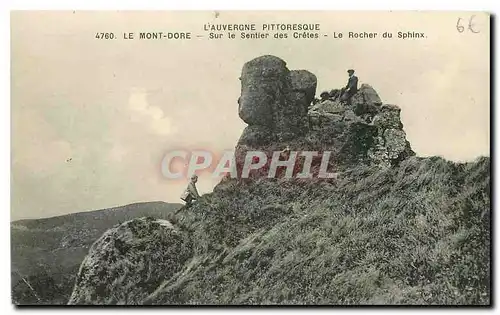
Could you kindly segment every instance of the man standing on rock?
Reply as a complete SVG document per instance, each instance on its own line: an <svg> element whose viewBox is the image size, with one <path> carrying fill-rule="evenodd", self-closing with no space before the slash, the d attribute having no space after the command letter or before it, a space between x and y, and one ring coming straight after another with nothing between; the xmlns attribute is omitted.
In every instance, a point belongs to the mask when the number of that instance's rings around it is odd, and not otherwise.
<svg viewBox="0 0 500 315"><path fill-rule="evenodd" d="M354 74L355 71L352 69L348 69L350 70L347 70L349 77L346 87L342 88L341 92L341 96L340 99L342 103L350 104L351 97L358 91L358 78Z"/></svg>

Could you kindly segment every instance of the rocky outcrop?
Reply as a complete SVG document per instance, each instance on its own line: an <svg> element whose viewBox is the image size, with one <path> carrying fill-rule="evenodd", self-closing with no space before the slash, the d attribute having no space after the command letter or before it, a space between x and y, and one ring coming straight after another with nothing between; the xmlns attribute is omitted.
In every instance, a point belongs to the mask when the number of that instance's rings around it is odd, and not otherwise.
<svg viewBox="0 0 500 315"><path fill-rule="evenodd" d="M316 87L316 77L311 73L305 70L297 71L289 71L284 61L274 56L261 56L246 63L243 67L241 77L241 95L239 99L239 117L252 127L252 132L246 132L246 138L251 142L255 140L249 138L249 134L268 134L267 138L275 140L292 138L305 133L307 129L307 107L314 96Z"/></svg>
<svg viewBox="0 0 500 315"><path fill-rule="evenodd" d="M344 139L350 139L343 143L344 149L338 159L344 163L350 164L350 162L359 163L360 159L356 158L357 153L348 150L362 147L364 151L362 161L383 166L388 166L399 163L404 159L414 154L406 137L400 118L400 108L394 105L382 104L378 95L371 86L363 84L359 90L353 97L350 105L344 105L337 101L327 100L312 106L308 113L313 131L326 132L332 129L332 125L342 126L346 130L361 130L367 134L359 135L352 134ZM339 136L332 133L332 137Z"/></svg>
<svg viewBox="0 0 500 315"><path fill-rule="evenodd" d="M189 238L182 232L178 230L167 220L148 218L139 218L124 223L107 231L92 246L80 267L74 289L68 304L74 305L83 304L124 304L131 305L140 303L164 281L179 271L191 254L191 244Z"/></svg>
<svg viewBox="0 0 500 315"><path fill-rule="evenodd" d="M317 85L317 80L316 76L312 73L306 70L293 70L289 73L291 74L292 90L299 93L303 94L304 99L307 106L312 102L315 96Z"/></svg>
<svg viewBox="0 0 500 315"><path fill-rule="evenodd" d="M330 169L341 170L360 163L381 166L391 166L414 154L406 137L400 118L400 110L397 106L384 104L374 88L367 84L362 84L356 94L352 97L350 105L341 104L338 98L329 99L311 106L317 84L315 75L306 70L288 71L285 61L273 56L262 56L246 63L242 69L240 106L239 110L240 116L249 125L242 134L236 147L237 163L241 165L246 152L250 150L268 151L270 156L272 151L280 150L288 146L291 150L302 151L328 151L333 152Z"/></svg>
<svg viewBox="0 0 500 315"><path fill-rule="evenodd" d="M415 154L413 153L409 143L406 139L406 134L403 129L403 125L400 120L400 108L394 105L388 105L386 104L381 106L379 111L372 119L372 124L377 127L377 134L375 138L374 145L368 152L369 156L372 160L382 164L390 164L395 162L399 162L403 159Z"/></svg>

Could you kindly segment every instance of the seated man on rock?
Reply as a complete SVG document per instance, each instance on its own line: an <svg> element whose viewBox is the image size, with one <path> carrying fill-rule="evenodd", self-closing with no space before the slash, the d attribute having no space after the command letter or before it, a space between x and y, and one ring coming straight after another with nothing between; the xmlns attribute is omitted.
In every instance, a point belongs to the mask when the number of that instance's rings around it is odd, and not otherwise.
<svg viewBox="0 0 500 315"><path fill-rule="evenodd" d="M343 103L351 105L350 104L351 98L358 90L358 78L354 74L355 71L352 69L348 69L350 70L347 70L349 77L346 87L342 88L341 91L340 101Z"/></svg>
<svg viewBox="0 0 500 315"><path fill-rule="evenodd" d="M195 201L200 198L200 196L198 192L196 187L196 183L199 177L195 174L191 176L191 180L187 187L181 196L181 200L185 201L186 202L185 206L187 208L191 207L194 201ZM174 214L176 214L181 211L184 207L182 207Z"/></svg>

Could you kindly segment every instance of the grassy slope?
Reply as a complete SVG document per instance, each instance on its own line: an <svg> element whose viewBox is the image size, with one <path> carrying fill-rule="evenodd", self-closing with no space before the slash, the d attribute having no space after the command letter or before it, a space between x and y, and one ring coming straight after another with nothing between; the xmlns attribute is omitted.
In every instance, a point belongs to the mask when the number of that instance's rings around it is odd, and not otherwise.
<svg viewBox="0 0 500 315"><path fill-rule="evenodd" d="M172 212L179 208L181 204L170 204L162 202L148 202L101 210L78 213L44 219L15 221L11 223L11 244L12 286L13 302L17 304L66 304L71 293L78 268L93 242L107 230L115 225L138 217L147 216L159 218L166 218ZM23 280L22 276L34 289L32 291Z"/></svg>
<svg viewBox="0 0 500 315"><path fill-rule="evenodd" d="M191 303L272 304L276 303L321 304L489 304L490 202L490 158L480 158L475 163L457 164L438 158L419 158L413 157L403 162L399 167L381 170L362 166L343 174L340 180L329 182L268 180L264 179L252 184L237 183L230 181L220 185L214 193L205 196L198 205L182 213L178 225L192 232L194 256L178 274L163 283L145 302L154 304Z"/></svg>

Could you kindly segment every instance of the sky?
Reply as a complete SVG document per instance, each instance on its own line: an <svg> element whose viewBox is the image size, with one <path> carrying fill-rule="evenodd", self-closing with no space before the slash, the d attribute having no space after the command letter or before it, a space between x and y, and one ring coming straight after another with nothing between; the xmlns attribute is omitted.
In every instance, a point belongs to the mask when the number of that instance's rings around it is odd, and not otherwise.
<svg viewBox="0 0 500 315"><path fill-rule="evenodd" d="M489 16L483 13L450 12L241 12L93 11L25 11L11 13L11 220L46 217L105 208L136 202L161 200L176 203L188 181L165 179L161 173L161 161L166 152L178 149L188 150L201 149L217 152L233 149L246 124L238 117L239 77L244 63L260 55L271 54L286 60L289 70L306 69L317 75L318 92L346 85L346 69L354 68L361 83L372 85L385 103L396 104L402 109L401 118L410 143L419 156L440 156L455 161L471 161L482 155L489 156L490 129ZM320 23L322 34L330 34L327 39L208 40L202 27L208 23ZM122 40L123 34L156 31L192 32L194 39L182 41L156 40ZM424 32L427 37L420 39L346 39L349 32L385 32ZM201 193L210 192L218 180L202 175L197 186ZM97 32L114 32L120 39L108 40L94 38ZM333 32L344 33L344 39L332 39ZM465 28L461 33L457 28L458 17ZM472 15L472 31L467 28Z"/></svg>

